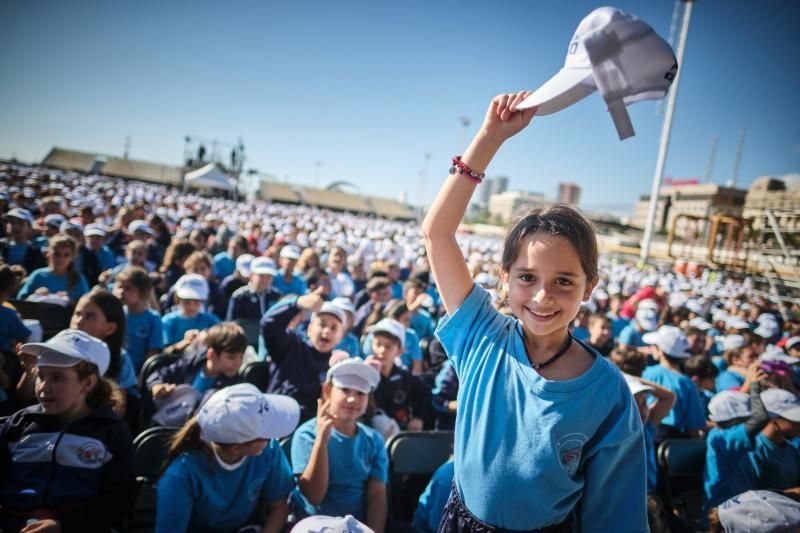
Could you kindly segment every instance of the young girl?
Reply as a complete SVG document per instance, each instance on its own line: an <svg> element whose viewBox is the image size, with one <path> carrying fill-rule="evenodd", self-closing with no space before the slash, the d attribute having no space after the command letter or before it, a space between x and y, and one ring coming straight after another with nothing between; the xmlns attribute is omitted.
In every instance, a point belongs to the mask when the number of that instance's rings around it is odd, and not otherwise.
<svg viewBox="0 0 800 533"><path fill-rule="evenodd" d="M160 353L163 347L163 334L161 318L159 314L147 305L152 299L152 283L146 271L140 267L128 266L117 276L114 293L124 306L126 321L126 332L125 347L133 365L134 373L138 375L144 362L148 357Z"/></svg>
<svg viewBox="0 0 800 533"><path fill-rule="evenodd" d="M299 407L296 401L285 396L263 394L252 384L239 384L224 388L214 394L201 409L198 415L189 420L175 436L169 452L166 469L157 486L156 532L191 531L236 531L246 526L258 525L263 533L281 532L288 516L287 499L293 487L291 470L278 440L292 433L298 423ZM258 516L268 507L266 517Z"/></svg>
<svg viewBox="0 0 800 533"><path fill-rule="evenodd" d="M111 409L111 385L101 378L109 366L109 351L104 343L81 331L67 329L44 343L32 343L21 346L26 357L38 358L35 387L38 404L16 412L0 429L0 529L7 531L107 531L113 528L121 531L123 520L134 499L133 450L131 437L125 425Z"/></svg>
<svg viewBox="0 0 800 533"><path fill-rule="evenodd" d="M292 439L292 463L294 472L298 477L298 487L293 496L299 514L340 516L351 515L378 533L384 532L387 514L386 484L388 476L388 459L383 440L378 432L359 422L367 407L370 395L377 387L380 377L378 371L358 358L349 358L334 364L327 373L322 399L318 400L317 416L299 427Z"/></svg>
<svg viewBox="0 0 800 533"><path fill-rule="evenodd" d="M641 420L625 380L609 361L579 342L573 342L567 329L598 281L598 252L595 234L584 217L569 206L557 205L529 211L516 222L506 237L502 260L501 279L508 303L516 318L502 315L493 308L489 293L473 284L455 236L478 179L504 141L528 125L536 109L519 111L515 108L530 92L496 96L490 104L481 130L461 159L456 158L450 175L434 202L422 226L428 256L446 312L436 332L454 365L460 381L455 442L455 483L439 531L515 529L526 530L548 527L553 531L571 530L575 522L582 529L610 531L647 531L644 441Z"/></svg>
<svg viewBox="0 0 800 533"><path fill-rule="evenodd" d="M41 295L63 293L68 297L71 306L81 297L90 290L87 281L77 270L75 264L75 259L77 247L75 241L67 235L59 234L51 239L48 250L48 266L33 271L24 283L16 298L24 299L35 293Z"/></svg>

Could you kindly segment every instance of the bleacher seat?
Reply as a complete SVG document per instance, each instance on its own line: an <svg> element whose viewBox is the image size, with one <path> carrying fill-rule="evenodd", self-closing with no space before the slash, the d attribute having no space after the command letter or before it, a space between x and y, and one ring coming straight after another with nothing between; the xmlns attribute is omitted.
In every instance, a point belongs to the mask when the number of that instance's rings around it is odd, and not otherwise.
<svg viewBox="0 0 800 533"><path fill-rule="evenodd" d="M292 463L291 456L292 434L280 440L280 445L283 452L286 456L290 466Z"/></svg>
<svg viewBox="0 0 800 533"><path fill-rule="evenodd" d="M269 365L265 362L252 362L247 364L240 369L240 375L245 382L253 384L263 392L266 392L269 381Z"/></svg>
<svg viewBox="0 0 800 533"><path fill-rule="evenodd" d="M141 392L140 417L140 427L145 428L151 426L151 418L155 411L155 407L150 392L145 385L148 376L163 367L170 365L181 357L177 355L157 354L147 358L142 367L139 377L139 389Z"/></svg>
<svg viewBox="0 0 800 533"><path fill-rule="evenodd" d="M660 491L663 503L666 509L677 509L685 521L690 522L699 517L701 504L703 496L703 475L706 452L706 442L701 439L666 439L659 446L657 452L657 460L660 471Z"/></svg>
<svg viewBox="0 0 800 533"><path fill-rule="evenodd" d="M135 507L131 530L150 529L155 525L156 491L155 486L167 457L171 440L179 428L162 426L150 428L137 435L133 442L134 448L134 470L137 482L137 491L135 501Z"/></svg>
<svg viewBox="0 0 800 533"><path fill-rule="evenodd" d="M390 437L386 444L389 460L389 518L394 521L411 522L418 500L436 469L448 460L453 452L454 433L450 431L426 431L422 432L401 432Z"/></svg>
<svg viewBox="0 0 800 533"><path fill-rule="evenodd" d="M24 319L34 319L39 321L42 327L43 333L43 340L48 340L59 332L69 327L72 314L68 308L57 304L42 302L33 302L25 300L10 300L9 303L15 307L20 315Z"/></svg>

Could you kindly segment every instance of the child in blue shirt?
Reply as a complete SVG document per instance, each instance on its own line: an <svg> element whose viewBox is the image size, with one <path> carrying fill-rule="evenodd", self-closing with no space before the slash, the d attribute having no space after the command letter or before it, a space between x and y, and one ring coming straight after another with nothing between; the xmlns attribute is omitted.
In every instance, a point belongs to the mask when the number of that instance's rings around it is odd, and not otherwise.
<svg viewBox="0 0 800 533"><path fill-rule="evenodd" d="M405 338L403 344L403 349L399 357L399 364L415 376L422 374L423 368L423 358L419 338L414 330L410 328L410 313L406 304L402 300L397 300L389 303L384 316L397 321L403 325L405 329ZM373 335L370 331L364 338L362 345L362 353L366 356L372 355L372 343Z"/></svg>
<svg viewBox="0 0 800 533"><path fill-rule="evenodd" d="M785 490L800 486L800 451L791 441L800 436L800 398L788 390L776 388L771 388L760 393L770 420L755 438L755 449L750 452L749 457L755 469L756 489Z"/></svg>
<svg viewBox="0 0 800 533"><path fill-rule="evenodd" d="M709 413L708 408L710 401L715 395L715 380L719 372L717 368L707 356L703 355L694 355L686 361L683 366L683 370L696 386L706 418L708 418Z"/></svg>
<svg viewBox="0 0 800 533"><path fill-rule="evenodd" d="M664 325L656 331L644 335L643 341L652 345L659 364L648 366L643 373L644 378L668 389L676 394L675 405L667 416L663 418L656 441L659 442L665 438L698 437L700 431L706 427L706 419L697 389L689 377L683 374L681 366L690 356L688 340L683 332L675 326Z"/></svg>
<svg viewBox="0 0 800 533"><path fill-rule="evenodd" d="M727 364L726 368L718 374L715 383L717 392L730 389L738 389L744 385L748 367L758 359L752 348L748 346L741 347L723 352L723 358Z"/></svg>
<svg viewBox="0 0 800 533"><path fill-rule="evenodd" d="M641 419L622 374L607 360L569 335L568 327L598 282L598 252L595 234L585 217L565 204L526 211L509 230L502 255L501 283L506 302L515 316L502 315L493 306L490 294L473 283L456 238L456 231L484 169L505 140L526 127L536 110L516 108L531 92L498 96L491 102L482 127L463 156L454 159L451 174L434 201L422 225L427 254L447 314L441 321L436 332L457 372L460 383L455 438L455 483L438 531L453 531L497 528L527 530L551 526L571 530L573 523L583 530L647 531L646 467Z"/></svg>
<svg viewBox="0 0 800 533"><path fill-rule="evenodd" d="M388 480L388 459L383 440L378 432L358 421L366 411L370 394L376 388L380 378L377 370L359 358L349 358L332 365L327 374L322 397L317 403L317 416L298 427L292 439L292 466L299 483L293 497L298 513L310 515L317 514L336 516L352 515L376 532L383 533L387 517L386 484Z"/></svg>
<svg viewBox="0 0 800 533"><path fill-rule="evenodd" d="M435 533L438 529L444 508L451 491L454 474L454 462L451 458L437 469L419 499L418 505L413 518L413 526L418 531L424 533Z"/></svg>
<svg viewBox="0 0 800 533"><path fill-rule="evenodd" d="M757 381L752 387L749 395L738 391L723 391L717 394L709 404L710 418L717 425L709 433L706 440L706 458L704 472L704 490L705 496L704 507L709 510L732 497L755 488L755 472L751 463L748 459L748 453L754 451L756 437L768 422L768 415L759 396L760 385ZM766 377L763 371L759 371L759 380Z"/></svg>
<svg viewBox="0 0 800 533"><path fill-rule="evenodd" d="M24 342L32 333L25 325L17 312L3 305L8 299L10 295L15 293L17 284L16 276L8 265L0 265L0 350L11 351L15 348L17 342Z"/></svg>
<svg viewBox="0 0 800 533"><path fill-rule="evenodd" d="M160 315L148 306L148 302L152 293L152 282L147 272L140 267L128 266L117 277L115 284L114 293L124 305L126 320L126 332L125 347L133 365L134 371L137 377L145 361L151 356L160 353L163 348L163 329Z"/></svg>
<svg viewBox="0 0 800 533"><path fill-rule="evenodd" d="M175 295L179 309L169 313L162 317L163 335L163 343L165 347L169 347L173 350L182 351L190 344L198 332L206 329L220 322L218 318L211 313L201 311L201 307L208 297L208 284L205 278L198 274L186 274L179 278L175 285Z"/></svg>
<svg viewBox="0 0 800 533"><path fill-rule="evenodd" d="M175 436L169 451L166 468L157 486L156 532L190 531L195 532L236 531L248 525L265 533L281 532L288 517L287 499L293 488L291 469L277 440L292 433L298 423L299 407L294 400L284 396L263 394L252 384L244 383L222 389L213 394L200 410L199 414L188 421ZM261 515L266 506L266 516Z"/></svg>
<svg viewBox="0 0 800 533"><path fill-rule="evenodd" d="M332 300L332 304L341 309L344 313L346 320L343 326L344 334L336 349L345 351L351 356L362 356L358 338L350 329L353 325L355 310L353 303L348 297L337 297Z"/></svg>
<svg viewBox="0 0 800 533"><path fill-rule="evenodd" d="M58 293L64 293L69 299L70 305L74 305L78 299L89 291L89 286L83 275L78 272L75 265L75 261L77 246L76 242L69 236L62 234L58 234L50 240L48 252L48 266L33 271L25 281L17 296L18 299L25 299L34 293L43 295Z"/></svg>

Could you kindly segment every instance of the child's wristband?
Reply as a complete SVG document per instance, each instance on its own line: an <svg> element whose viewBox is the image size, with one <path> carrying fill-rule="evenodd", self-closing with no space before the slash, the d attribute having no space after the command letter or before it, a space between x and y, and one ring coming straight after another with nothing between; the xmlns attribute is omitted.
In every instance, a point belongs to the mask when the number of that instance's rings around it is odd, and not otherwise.
<svg viewBox="0 0 800 533"><path fill-rule="evenodd" d="M475 183L480 184L485 177L485 173L479 173L475 171L463 162L461 156L454 156L452 160L452 165L449 170L450 175L460 174L466 177Z"/></svg>

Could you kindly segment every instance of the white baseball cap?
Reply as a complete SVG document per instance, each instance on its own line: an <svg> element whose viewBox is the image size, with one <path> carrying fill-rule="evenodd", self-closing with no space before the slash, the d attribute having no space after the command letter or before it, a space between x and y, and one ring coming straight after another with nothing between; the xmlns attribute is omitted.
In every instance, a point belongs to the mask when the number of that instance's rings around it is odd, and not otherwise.
<svg viewBox="0 0 800 533"><path fill-rule="evenodd" d="M280 253L280 257L285 258L297 260L301 254L299 249L295 246L291 245L287 245L282 248Z"/></svg>
<svg viewBox="0 0 800 533"><path fill-rule="evenodd" d="M70 219L66 220L60 225L59 230L62 233L66 233L69 231L77 231L81 233L83 232L83 224L77 219Z"/></svg>
<svg viewBox="0 0 800 533"><path fill-rule="evenodd" d="M209 292L208 284L205 278L198 274L185 274L179 278L175 284L175 293L178 298L190 300L199 300L203 301L207 300Z"/></svg>
<svg viewBox="0 0 800 533"><path fill-rule="evenodd" d="M790 350L795 347L795 346L800 345L800 336L794 336L788 338L784 345L786 350Z"/></svg>
<svg viewBox="0 0 800 533"><path fill-rule="evenodd" d="M374 531L367 526L357 520L353 516L349 515L342 518L319 515L306 518L298 522L291 531L291 533L374 533Z"/></svg>
<svg viewBox="0 0 800 533"><path fill-rule="evenodd" d="M251 273L259 275L269 275L273 276L277 275L277 269L273 260L266 257L260 257L253 259L250 265L250 269Z"/></svg>
<svg viewBox="0 0 800 533"><path fill-rule="evenodd" d="M11 208L6 214L6 218L16 218L22 220L26 222L32 226L34 221L32 214L27 209L21 208Z"/></svg>
<svg viewBox="0 0 800 533"><path fill-rule="evenodd" d="M103 226L99 224L94 223L90 223L85 227L83 232L86 237L95 235L105 237L107 236L107 232Z"/></svg>
<svg viewBox="0 0 800 533"><path fill-rule="evenodd" d="M406 328L398 321L391 318L384 318L370 328L370 332L374 334L381 332L389 334L399 340L401 348L405 349L405 344Z"/></svg>
<svg viewBox="0 0 800 533"><path fill-rule="evenodd" d="M49 214L44 217L44 225L52 227L58 229L63 222L66 221L66 217L61 214Z"/></svg>
<svg viewBox="0 0 800 533"><path fill-rule="evenodd" d="M787 390L775 388L771 388L761 392L761 399L769 415L774 418L781 417L794 422L800 422L800 398L799 398Z"/></svg>
<svg viewBox="0 0 800 533"><path fill-rule="evenodd" d="M327 314L332 315L338 319L342 324L346 324L346 317L344 312L342 309L331 302L324 302L318 311L313 315L315 316L323 314Z"/></svg>
<svg viewBox="0 0 800 533"><path fill-rule="evenodd" d="M747 321L737 316L733 316L729 317L725 324L726 328L732 329L743 330L749 330L749 325Z"/></svg>
<svg viewBox="0 0 800 533"><path fill-rule="evenodd" d="M108 369L110 358L110 353L106 343L80 330L74 329L67 329L60 332L46 342L40 343L30 343L22 345L22 352L33 355L38 356L37 366L63 367L71 367L82 361L86 361L98 367L99 374L103 376Z"/></svg>
<svg viewBox="0 0 800 533"><path fill-rule="evenodd" d="M773 533L781 531L796 531L800 524L800 503L790 498L776 492L765 490L751 490L738 495L722 503L718 508L718 518L725 532L736 533Z"/></svg>
<svg viewBox="0 0 800 533"><path fill-rule="evenodd" d="M727 351L737 349L743 347L747 344L745 337L741 335L737 334L729 334L716 339L721 339L722 347L722 351Z"/></svg>
<svg viewBox="0 0 800 533"><path fill-rule="evenodd" d="M142 220L135 220L130 222L128 226L128 232L132 234L138 231L141 231L153 235L154 232L147 223L146 221Z"/></svg>
<svg viewBox="0 0 800 533"><path fill-rule="evenodd" d="M300 409L296 400L287 396L261 393L257 387L249 383L243 383L222 388L212 395L199 411L197 421L201 429L201 435L204 441L229 444L244 443L257 439L275 439L284 437L292 433L299 423Z"/></svg>
<svg viewBox="0 0 800 533"><path fill-rule="evenodd" d="M738 391L726 390L718 393L711 399L708 405L710 421L719 422L724 422L738 418L749 417L752 413L751 404L749 395Z"/></svg>
<svg viewBox="0 0 800 533"><path fill-rule="evenodd" d="M251 265L255 257L251 254L241 254L236 260L235 264L235 268L241 275L245 277L249 277L251 272Z"/></svg>
<svg viewBox="0 0 800 533"><path fill-rule="evenodd" d="M651 331L656 329L658 322L658 315L655 310L648 308L639 308L635 314L635 320L644 330Z"/></svg>
<svg viewBox="0 0 800 533"><path fill-rule="evenodd" d="M775 336L780 330L779 326L776 322L763 321L759 325L753 332L754 334L758 335L764 339L769 339Z"/></svg>
<svg viewBox="0 0 800 533"><path fill-rule="evenodd" d="M698 317L693 318L688 322L689 326L696 328L702 331L707 331L713 326L703 318L698 316Z"/></svg>
<svg viewBox="0 0 800 533"><path fill-rule="evenodd" d="M350 313L355 315L355 307L353 303L349 298L345 297L335 297L331 303L342 310Z"/></svg>
<svg viewBox="0 0 800 533"><path fill-rule="evenodd" d="M640 392L652 392L654 388L644 383L639 379L637 377L626 374L623 375L627 383L632 395L636 396L635 395Z"/></svg>
<svg viewBox="0 0 800 533"><path fill-rule="evenodd" d="M689 344L686 335L678 328L674 326L664 325L656 331L644 334L642 338L645 343L658 346L667 356L678 358L688 358L692 355L689 350Z"/></svg>
<svg viewBox="0 0 800 533"><path fill-rule="evenodd" d="M601 7L593 11L581 21L569 45L564 67L553 77L519 105L519 109L538 107L536 115L545 115L559 111L577 102L599 89L607 104L620 138L624 139L635 135L625 106L647 99L659 99L665 96L677 72L677 63L671 47L645 22L633 15L612 7Z"/></svg>
<svg viewBox="0 0 800 533"><path fill-rule="evenodd" d="M326 381L330 381L334 385L340 388L350 388L366 394L373 392L380 382L380 373L374 367L357 357L351 357L340 361L333 365L328 371L326 377Z"/></svg>

